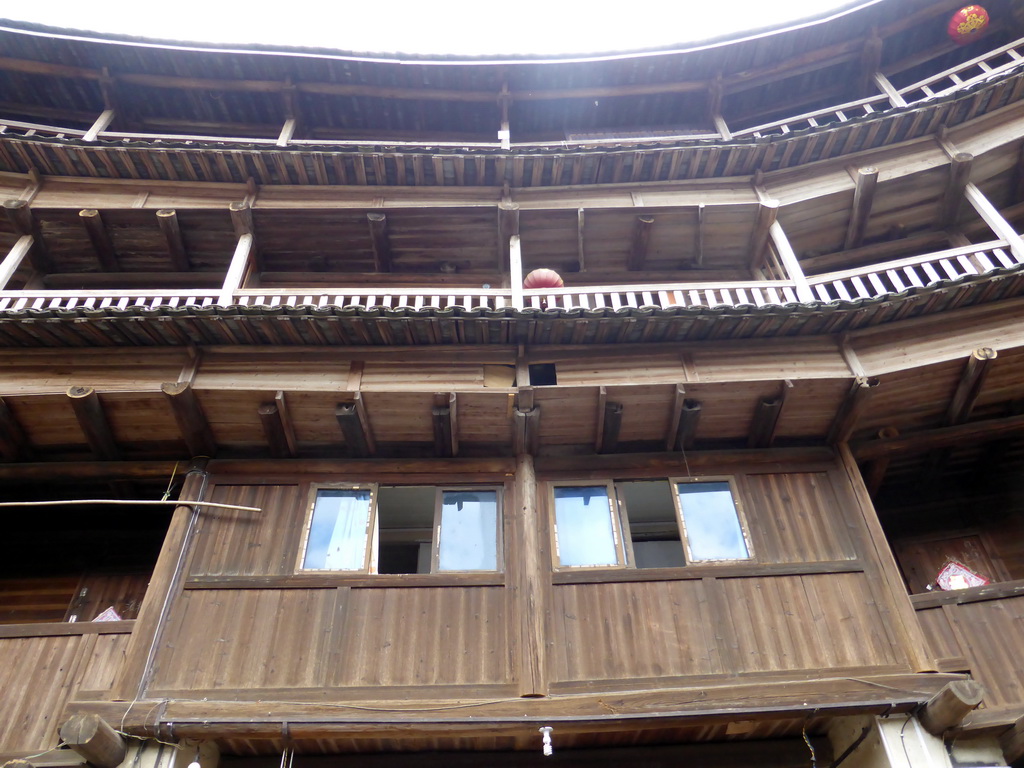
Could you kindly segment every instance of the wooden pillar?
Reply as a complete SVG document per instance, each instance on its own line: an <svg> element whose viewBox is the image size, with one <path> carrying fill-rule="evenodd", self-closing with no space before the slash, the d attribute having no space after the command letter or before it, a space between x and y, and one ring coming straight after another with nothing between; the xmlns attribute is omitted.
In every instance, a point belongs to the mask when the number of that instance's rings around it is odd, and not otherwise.
<svg viewBox="0 0 1024 768"><path fill-rule="evenodd" d="M856 377L831 426L827 439L828 443L832 445L847 442L855 431L858 421L866 409L879 383L878 378Z"/></svg>
<svg viewBox="0 0 1024 768"><path fill-rule="evenodd" d="M523 270L520 237L518 234L510 237L509 243L510 259L509 277L510 281L513 308L518 309L523 309L525 305L524 301L523 286Z"/></svg>
<svg viewBox="0 0 1024 768"><path fill-rule="evenodd" d="M31 250L34 240L33 235L22 235L17 241L0 264L0 290L6 289L10 281L21 265L25 258Z"/></svg>
<svg viewBox="0 0 1024 768"><path fill-rule="evenodd" d="M859 169L856 174L854 199L844 245L844 250L858 247L862 244L873 204L873 200L878 178L878 169L873 167L865 167Z"/></svg>
<svg viewBox="0 0 1024 768"><path fill-rule="evenodd" d="M93 387L73 386L67 390L67 394L82 432L91 450L98 459L107 461L119 459L121 455L101 400Z"/></svg>
<svg viewBox="0 0 1024 768"><path fill-rule="evenodd" d="M375 271L382 273L389 273L392 268L392 256L387 219L383 212L367 212L367 218L374 256L374 263Z"/></svg>
<svg viewBox="0 0 1024 768"><path fill-rule="evenodd" d="M635 221L633 234L627 261L627 271L640 271L644 270L651 233L655 222L654 216L638 216Z"/></svg>
<svg viewBox="0 0 1024 768"><path fill-rule="evenodd" d="M947 229L951 229L955 227L964 198L966 188L969 181L974 158L970 153L957 153L951 158L950 169L950 176L943 199L941 217L942 226Z"/></svg>
<svg viewBox="0 0 1024 768"><path fill-rule="evenodd" d="M217 445L211 429L194 390L188 381L162 384L161 388L171 408L181 435L191 455L213 457L217 452Z"/></svg>
<svg viewBox="0 0 1024 768"><path fill-rule="evenodd" d="M175 209L161 209L156 212L157 220L165 240L172 265L176 271L184 272L190 270L190 264Z"/></svg>
<svg viewBox="0 0 1024 768"><path fill-rule="evenodd" d="M899 108L908 106L908 104L902 95L892 84L882 72L876 71L873 75L873 80L881 92L886 95L889 100L892 107Z"/></svg>
<svg viewBox="0 0 1024 768"><path fill-rule="evenodd" d="M126 753L125 739L96 714L74 715L59 728L60 738L74 751L82 756L95 768L115 768L124 760Z"/></svg>
<svg viewBox="0 0 1024 768"><path fill-rule="evenodd" d="M79 217L85 227L94 251L103 270L107 272L117 272L121 270L112 241L105 225L100 211L95 209L84 209L79 212Z"/></svg>
<svg viewBox="0 0 1024 768"><path fill-rule="evenodd" d="M1024 715L1016 720L1013 726L1000 737L1000 746L1002 747L1007 763L1014 765L1019 764L1024 758Z"/></svg>
<svg viewBox="0 0 1024 768"><path fill-rule="evenodd" d="M1006 240L1015 259L1020 263L1024 263L1024 241L1016 231L974 183L968 183L965 187L965 197L979 215L992 230L998 238Z"/></svg>
<svg viewBox="0 0 1024 768"><path fill-rule="evenodd" d="M51 265L47 249L43 240L40 225L33 214L27 201L15 199L10 199L3 203L4 212L15 233L23 237L27 235L32 237L32 241L28 256L30 262L36 271L44 274L51 271Z"/></svg>
<svg viewBox="0 0 1024 768"><path fill-rule="evenodd" d="M776 220L771 226L769 232L773 244L781 262L790 280L794 281L797 297L802 302L813 302L815 298L797 257L780 223Z"/></svg>
<svg viewBox="0 0 1024 768"><path fill-rule="evenodd" d="M82 140L86 142L91 142L96 141L100 133L106 130L114 120L115 116L115 109L104 109L83 137Z"/></svg>
<svg viewBox="0 0 1024 768"><path fill-rule="evenodd" d="M516 457L515 488L516 511L515 518L517 533L513 550L514 558L513 597L518 608L518 679L520 695L526 697L547 696L549 683L546 620L548 605L547 597L550 590L550 568L548 562L549 539L546 535L538 505L538 485L536 480L533 456L527 452Z"/></svg>
<svg viewBox="0 0 1024 768"><path fill-rule="evenodd" d="M938 736L959 725L969 713L979 706L984 696L984 687L975 680L958 680L947 684L927 702L919 716L920 722L929 733Z"/></svg>
<svg viewBox="0 0 1024 768"><path fill-rule="evenodd" d="M749 248L751 261L750 266L752 272L756 273L763 267L771 228L776 220L779 204L777 200L762 200L759 206L756 219L751 234Z"/></svg>

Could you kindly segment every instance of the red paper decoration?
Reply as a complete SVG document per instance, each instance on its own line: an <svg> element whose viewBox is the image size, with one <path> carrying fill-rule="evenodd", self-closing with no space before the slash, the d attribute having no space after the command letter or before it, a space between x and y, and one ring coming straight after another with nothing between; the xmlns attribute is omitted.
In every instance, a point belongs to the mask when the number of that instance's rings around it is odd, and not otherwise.
<svg viewBox="0 0 1024 768"><path fill-rule="evenodd" d="M975 39L989 24L989 13L981 5L968 5L955 12L950 19L947 29L948 35L953 42L959 45L965 45Z"/></svg>
<svg viewBox="0 0 1024 768"><path fill-rule="evenodd" d="M560 288L564 286L564 282L559 274L553 270L546 268L540 268L532 271L525 277L523 287L527 289Z"/></svg>
<svg viewBox="0 0 1024 768"><path fill-rule="evenodd" d="M949 560L936 577L936 584L938 588L945 591L954 590L986 585L990 583L990 579L975 572L959 561Z"/></svg>

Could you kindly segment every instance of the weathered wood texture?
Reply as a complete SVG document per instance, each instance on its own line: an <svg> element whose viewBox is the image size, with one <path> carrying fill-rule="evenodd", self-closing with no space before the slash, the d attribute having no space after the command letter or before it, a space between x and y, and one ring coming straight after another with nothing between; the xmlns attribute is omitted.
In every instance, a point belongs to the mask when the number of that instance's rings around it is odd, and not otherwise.
<svg viewBox="0 0 1024 768"><path fill-rule="evenodd" d="M94 697L108 689L116 667L120 665L127 635L84 633L71 635L0 638L0 692L0 743L5 751L37 751L54 747L58 744L57 728L60 724L57 719L65 704L81 689L88 688Z"/></svg>
<svg viewBox="0 0 1024 768"><path fill-rule="evenodd" d="M918 613L932 652L937 656L949 661L948 668L953 669L956 663L962 663L985 688L984 707L990 711L1006 710L1019 712L1024 703L1024 681L1021 677L1019 655L1007 638L1016 637L1024 620L1024 595L926 608Z"/></svg>

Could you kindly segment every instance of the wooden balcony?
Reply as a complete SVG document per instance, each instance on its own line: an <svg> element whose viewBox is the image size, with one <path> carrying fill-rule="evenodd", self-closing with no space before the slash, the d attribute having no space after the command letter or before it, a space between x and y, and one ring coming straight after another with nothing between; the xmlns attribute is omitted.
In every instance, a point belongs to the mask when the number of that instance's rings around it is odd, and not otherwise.
<svg viewBox="0 0 1024 768"><path fill-rule="evenodd" d="M512 313L533 310L577 314L583 312L675 311L681 308L710 310L778 307L799 304L811 309L826 303L878 300L912 291L925 292L953 282L969 282L1020 270L1024 254L1014 253L1005 240L994 241L800 279L710 283L696 282L522 290L372 286L281 289L243 288L231 292L220 289L195 290L0 290L0 312L14 313L30 311L93 316L108 314L210 314L236 306L242 313L304 308L314 314L342 308L375 313Z"/></svg>

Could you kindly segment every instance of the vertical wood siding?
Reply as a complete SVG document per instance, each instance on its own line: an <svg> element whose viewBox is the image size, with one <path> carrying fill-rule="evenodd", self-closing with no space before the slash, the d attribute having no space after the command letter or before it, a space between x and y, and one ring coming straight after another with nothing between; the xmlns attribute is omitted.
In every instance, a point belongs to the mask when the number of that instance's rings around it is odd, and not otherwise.
<svg viewBox="0 0 1024 768"><path fill-rule="evenodd" d="M214 487L210 500L214 502L261 508L262 512L257 513L238 510L204 509L200 517L191 569L192 575L279 575L291 573L295 563L303 526L305 500L298 485L219 485Z"/></svg>
<svg viewBox="0 0 1024 768"><path fill-rule="evenodd" d="M504 595L501 587L433 588L188 590L180 599L158 655L151 692L185 690L295 688L343 688L351 686L464 685L508 682L510 676L504 619Z"/></svg>

